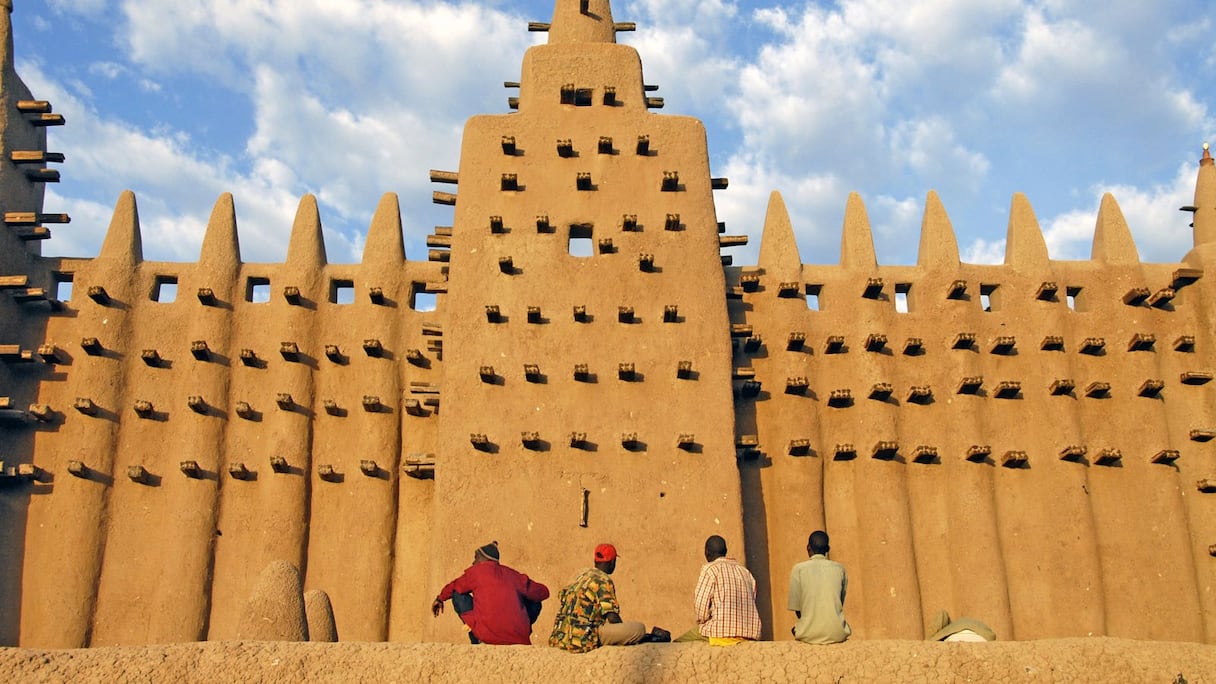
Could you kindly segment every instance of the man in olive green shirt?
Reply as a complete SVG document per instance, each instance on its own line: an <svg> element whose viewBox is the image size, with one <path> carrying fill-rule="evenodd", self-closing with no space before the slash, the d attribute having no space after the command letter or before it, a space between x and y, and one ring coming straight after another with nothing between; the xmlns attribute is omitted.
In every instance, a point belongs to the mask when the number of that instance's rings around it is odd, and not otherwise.
<svg viewBox="0 0 1216 684"><path fill-rule="evenodd" d="M847 588L847 575L842 565L825 557L829 551L829 538L825 531L815 531L809 536L807 549L809 560L796 564L791 572L788 602L788 608L794 611L798 619L793 631L794 637L801 642L814 644L829 644L844 642L852 632L843 615L843 605Z"/></svg>

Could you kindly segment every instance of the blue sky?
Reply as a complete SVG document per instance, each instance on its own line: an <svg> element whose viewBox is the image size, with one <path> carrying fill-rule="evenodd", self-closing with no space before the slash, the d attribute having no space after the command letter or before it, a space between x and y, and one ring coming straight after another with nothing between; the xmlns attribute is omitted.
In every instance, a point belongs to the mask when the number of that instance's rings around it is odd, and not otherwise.
<svg viewBox="0 0 1216 684"><path fill-rule="evenodd" d="M713 175L730 177L730 189L714 192L718 213L731 233L749 233L751 245L733 250L736 264L754 264L768 193L779 189L787 201L805 263L836 263L846 195L858 190L869 209L880 263L914 263L925 194L936 189L950 214L965 262L1000 262L1011 194L1024 191L1035 208L1054 259L1088 259L1098 201L1109 190L1120 203L1145 261L1177 262L1191 246L1188 214L1202 141L1216 139L1216 54L1211 6L1206 0L850 0L792 3L715 0L618 0L612 4L616 21L636 21L639 31L619 36L641 53L646 83L659 84L665 113L693 115L707 123ZM95 256L120 191L132 188L139 200L147 259L196 261L206 219L220 192L234 193L245 262L281 262L298 199L305 192L319 196L330 262L357 262L377 198L388 190L400 194L409 259L425 259L424 237L436 225L451 224L451 208L431 205L428 169L457 169L462 125L470 115L507 112L505 81L515 81L524 50L545 36L526 32L528 20L549 21L552 1L252 0L14 0L16 67L37 98L49 99L69 124L50 131L49 149L67 154L62 183L48 186L46 210L74 216L43 249L48 255Z"/></svg>

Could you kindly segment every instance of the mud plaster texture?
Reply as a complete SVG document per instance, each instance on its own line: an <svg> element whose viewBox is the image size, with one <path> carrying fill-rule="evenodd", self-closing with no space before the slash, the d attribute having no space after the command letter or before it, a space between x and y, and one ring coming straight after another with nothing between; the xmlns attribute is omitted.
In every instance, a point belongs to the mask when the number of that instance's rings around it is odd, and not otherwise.
<svg viewBox="0 0 1216 684"><path fill-rule="evenodd" d="M298 570L284 560L269 564L259 577L243 613L238 628L238 639L263 641L309 641L309 628L311 623L306 612L306 600L303 594Z"/></svg>
<svg viewBox="0 0 1216 684"><path fill-rule="evenodd" d="M1004 265L963 264L949 216L935 192L927 193L917 264L880 265L862 198L846 197L840 255L800 254L784 200L771 195L756 265L730 265L731 236L719 225L705 129L696 119L657 112L636 49L618 42L609 0L557 0L548 40L522 55L516 113L474 116L465 127L458 170L438 174L434 202L454 205L452 226L435 226L425 258L405 256L398 197L385 187L359 264L329 264L316 198L301 198L283 264L246 263L241 258L235 196L217 198L197 263L146 262L136 196L119 196L102 248L95 258L40 257L26 222L63 219L43 210L42 185L10 161L12 152L46 153L46 131L13 67L8 8L0 3L0 203L7 223L0 232L0 436L0 645L71 648L238 639L242 615L267 564L282 561L302 570L302 589L327 592L339 636L357 642L460 642L467 637L451 614L434 620L427 609L437 589L465 569L473 548L497 539L505 562L557 591L590 562L596 543L615 542L622 555L615 579L624 617L679 632L693 623L691 596L706 536L719 533L756 576L765 638L789 639L786 581L812 530L825 527L850 579L845 612L859 643L826 654L866 653L866 640L917 639L939 608L984 620L1004 640L1100 636L1182 642L1216 642L1216 167L1207 151L1199 163L1193 205L1194 249L1175 263L1143 263L1114 196L1101 198L1090 260L1052 261L1030 202L1019 194L1011 200ZM593 663L543 651L529 652L526 662ZM64 278L74 285L68 302L54 298ZM536 624L552 624L552 599Z"/></svg>
<svg viewBox="0 0 1216 684"><path fill-rule="evenodd" d="M441 644L418 644L229 642L53 651L0 648L0 670L11 682L214 681L241 682L297 681L458 682L626 682L630 683L763 681L768 682L1133 682L1175 684L1216 681L1216 647L1190 643L1136 641L1103 637L1010 643L956 644L897 641L850 642L817 648L792 642L760 642L720 649L698 644L661 644L604 648L579 656L541 647L481 647Z"/></svg>
<svg viewBox="0 0 1216 684"><path fill-rule="evenodd" d="M311 590L304 593L304 602L308 625L308 640L319 642L335 642L339 641L330 598L323 590Z"/></svg>

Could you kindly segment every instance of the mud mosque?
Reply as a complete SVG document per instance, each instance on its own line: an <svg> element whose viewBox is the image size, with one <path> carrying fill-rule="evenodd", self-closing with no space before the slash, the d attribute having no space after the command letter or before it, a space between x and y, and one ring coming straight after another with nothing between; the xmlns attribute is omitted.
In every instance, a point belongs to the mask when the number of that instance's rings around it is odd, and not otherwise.
<svg viewBox="0 0 1216 684"><path fill-rule="evenodd" d="M616 579L625 618L685 630L704 537L721 533L758 578L766 638L789 638L785 583L812 530L825 526L851 579L845 610L856 639L923 639L925 620L940 608L986 620L1004 640L1103 635L1216 643L1216 275L1216 167L1204 149L1193 204L1194 248L1177 263L1142 263L1116 199L1103 196L1089 261L1052 260L1028 199L1012 197L1003 265L962 264L948 214L934 192L927 197L916 265L879 265L862 198L848 196L838 265L804 265L780 194L772 193L756 266L732 265L728 248L744 243L715 217L714 194L728 184L710 173L705 130L697 119L662 114L634 48L618 44L609 0L557 0L546 43L527 49L507 114L474 116L465 127L459 169L433 172L434 202L453 206L451 225L434 227L426 259L406 257L397 195L385 193L371 223L361 264L328 264L315 197L301 199L284 263L243 263L233 196L217 199L197 263L145 262L135 195L121 195L95 258L44 257L39 246L68 216L43 206L43 184L57 181L65 154L48 150L47 131L65 119L31 93L14 70L10 0L0 0L0 214L0 644L55 648L234 639L253 585L267 564L286 560L300 569L305 587L327 591L342 641L460 641L456 620L429 615L430 598L486 540L499 540L504 562L557 589L590 562L594 544L611 540L622 552Z"/></svg>

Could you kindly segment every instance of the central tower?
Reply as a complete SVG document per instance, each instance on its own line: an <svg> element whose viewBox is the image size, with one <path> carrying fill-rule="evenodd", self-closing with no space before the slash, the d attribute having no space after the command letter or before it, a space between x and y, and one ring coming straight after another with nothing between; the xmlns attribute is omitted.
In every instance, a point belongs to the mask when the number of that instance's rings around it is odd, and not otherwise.
<svg viewBox="0 0 1216 684"><path fill-rule="evenodd" d="M595 543L613 542L623 557L615 579L626 617L681 630L692 619L691 593L705 536L721 533L740 558L743 550L740 482L735 458L731 331L712 189L725 183L710 177L705 130L697 119L650 113L662 100L648 96L636 50L615 43L615 33L633 26L614 23L608 0L558 0L547 44L533 47L524 56L517 113L471 118L464 134L458 180L451 245L435 498L434 558L450 558L493 539L501 542L504 561L557 588L590 562ZM462 568L435 563L434 587ZM546 636L551 608L537 624L537 638Z"/></svg>

